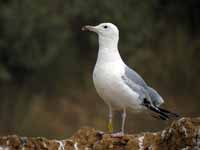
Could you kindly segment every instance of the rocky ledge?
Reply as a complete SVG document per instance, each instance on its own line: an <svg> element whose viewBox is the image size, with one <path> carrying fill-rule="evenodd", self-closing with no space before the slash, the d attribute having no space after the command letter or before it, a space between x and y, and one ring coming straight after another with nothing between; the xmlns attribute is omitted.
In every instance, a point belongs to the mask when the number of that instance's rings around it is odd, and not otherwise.
<svg viewBox="0 0 200 150"><path fill-rule="evenodd" d="M121 138L114 138L107 134L101 135L98 131L93 128L82 128L70 138L63 140L51 140L41 137L34 138L26 137L20 137L15 135L0 137L0 150L200 150L200 118L182 118L176 121L175 121L167 128L162 131L152 133L148 132L137 134L130 135L126 135Z"/></svg>

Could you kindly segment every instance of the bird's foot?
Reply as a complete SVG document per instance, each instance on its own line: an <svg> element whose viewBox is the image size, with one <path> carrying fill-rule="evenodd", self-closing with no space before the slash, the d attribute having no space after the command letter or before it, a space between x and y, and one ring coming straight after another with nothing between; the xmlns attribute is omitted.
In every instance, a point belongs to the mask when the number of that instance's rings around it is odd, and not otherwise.
<svg viewBox="0 0 200 150"><path fill-rule="evenodd" d="M113 133L112 132L111 137L116 138L122 138L124 136L124 132L116 132L118 133Z"/></svg>
<svg viewBox="0 0 200 150"><path fill-rule="evenodd" d="M106 133L102 131L97 131L97 136L101 137Z"/></svg>

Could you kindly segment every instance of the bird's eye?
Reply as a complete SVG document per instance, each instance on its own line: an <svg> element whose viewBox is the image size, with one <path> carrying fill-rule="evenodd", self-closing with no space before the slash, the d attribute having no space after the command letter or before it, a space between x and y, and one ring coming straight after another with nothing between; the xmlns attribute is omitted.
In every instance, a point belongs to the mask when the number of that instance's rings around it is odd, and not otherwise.
<svg viewBox="0 0 200 150"><path fill-rule="evenodd" d="M104 27L104 29L108 28L108 26L106 25L102 27Z"/></svg>

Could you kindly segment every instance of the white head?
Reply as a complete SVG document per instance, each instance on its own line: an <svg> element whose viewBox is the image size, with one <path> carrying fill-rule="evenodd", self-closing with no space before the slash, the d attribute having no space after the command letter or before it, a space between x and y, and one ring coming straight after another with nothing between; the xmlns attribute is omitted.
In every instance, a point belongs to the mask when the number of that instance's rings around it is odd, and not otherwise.
<svg viewBox="0 0 200 150"><path fill-rule="evenodd" d="M102 48L117 48L119 37L119 31L117 27L115 25L111 23L102 23L96 26L93 26L87 25L83 27L82 28L83 31L92 31L98 34L99 43L99 47Z"/></svg>

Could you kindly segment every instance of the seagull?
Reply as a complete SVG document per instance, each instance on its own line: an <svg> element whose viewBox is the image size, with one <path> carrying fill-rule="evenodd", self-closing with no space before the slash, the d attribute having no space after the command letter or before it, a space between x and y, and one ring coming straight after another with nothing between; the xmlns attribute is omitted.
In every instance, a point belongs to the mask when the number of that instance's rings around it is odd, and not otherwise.
<svg viewBox="0 0 200 150"><path fill-rule="evenodd" d="M126 113L127 109L131 109L137 112L147 109L156 113L160 119L167 120L172 117L179 117L176 113L171 112L160 107L159 106L164 102L163 98L159 95L157 91L148 85L138 73L126 65L122 59L118 50L119 32L118 28L112 23L102 23L96 26L87 25L82 27L82 31L91 31L97 33L99 46L97 61L96 62L93 73L93 79L94 85L98 94L104 101L108 105L109 111L109 115L108 128L109 132L114 134L112 136L120 136L120 137L124 135L124 130L126 117ZM113 127L112 123L113 115L113 110L115 109L122 110L122 119L121 132L113 133Z"/></svg>

